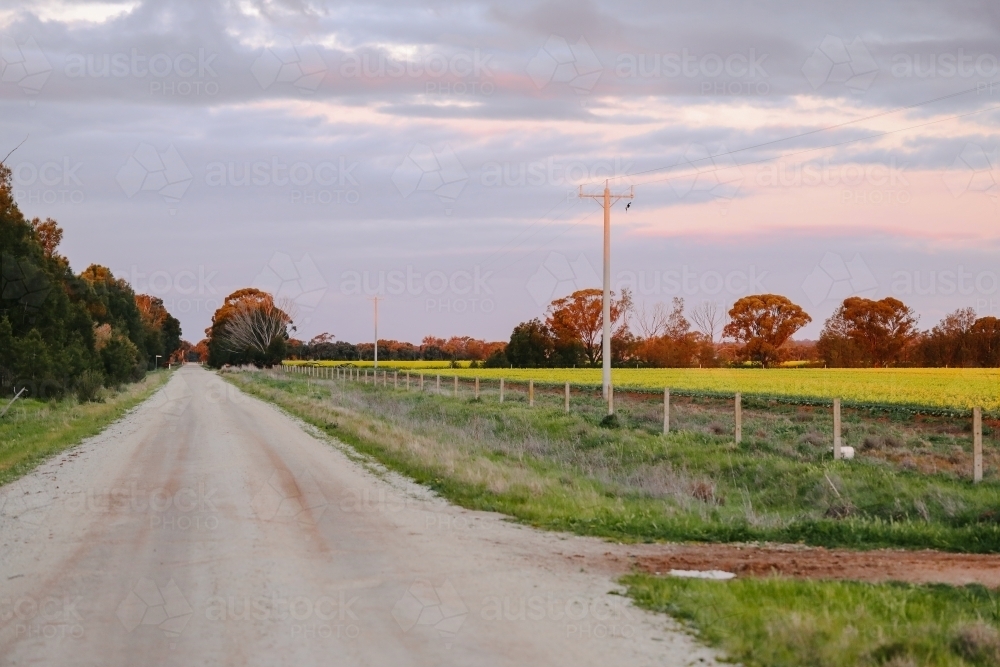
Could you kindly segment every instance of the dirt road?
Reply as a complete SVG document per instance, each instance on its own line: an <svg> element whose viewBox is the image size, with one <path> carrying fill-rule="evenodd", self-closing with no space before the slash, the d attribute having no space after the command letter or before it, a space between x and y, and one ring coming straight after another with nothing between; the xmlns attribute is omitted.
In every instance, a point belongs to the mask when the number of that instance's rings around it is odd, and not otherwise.
<svg viewBox="0 0 1000 667"><path fill-rule="evenodd" d="M0 663L15 665L502 665L681 665L714 663L712 655L662 617L637 610L618 594L609 569L583 567L566 553L602 553L601 542L521 528L495 515L464 511L439 501L419 487L357 460L348 449L323 441L273 407L250 398L201 368L187 365L155 397L101 435L41 466L36 472L0 490Z"/></svg>

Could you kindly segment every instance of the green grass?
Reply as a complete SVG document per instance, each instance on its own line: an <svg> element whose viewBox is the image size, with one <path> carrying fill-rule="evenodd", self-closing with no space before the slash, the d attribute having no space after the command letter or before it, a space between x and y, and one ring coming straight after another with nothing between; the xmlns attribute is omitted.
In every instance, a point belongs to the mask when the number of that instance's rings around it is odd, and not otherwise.
<svg viewBox="0 0 1000 667"><path fill-rule="evenodd" d="M938 585L876 584L774 578L721 581L697 580L634 574L622 579L631 597L644 608L667 613L688 624L703 641L722 650L728 658L750 667L852 667L862 665L890 665L894 667L982 665L1000 665L1000 594L979 586L953 587Z"/></svg>
<svg viewBox="0 0 1000 667"><path fill-rule="evenodd" d="M149 397L169 376L169 371L157 371L148 375L142 382L125 386L122 390L110 393L102 403L79 403L72 396L59 400L42 401L32 399L18 400L0 421L0 484L8 483L28 473L46 459L77 444L84 439L99 433L129 410ZM3 400L3 406L7 405L8 398Z"/></svg>
<svg viewBox="0 0 1000 667"><path fill-rule="evenodd" d="M272 401L463 506L505 513L532 525L618 539L723 542L767 541L856 548L899 547L987 553L1000 553L1000 485L993 471L985 483L975 486L954 471L926 473L875 455L850 462L832 461L827 446L795 435L816 425L796 420L797 414L749 416L743 431L751 435L739 446L730 435L699 424L713 418L696 405L677 419L689 427L666 436L633 424L628 412L620 413L620 428L601 428L601 412L582 405L568 416L551 403L528 408L522 396L511 393L503 405L487 394L477 400L351 383L307 381L304 376L253 373L230 376L249 392ZM873 437L900 428L893 421L855 418ZM764 432L753 419L772 420Z"/></svg>

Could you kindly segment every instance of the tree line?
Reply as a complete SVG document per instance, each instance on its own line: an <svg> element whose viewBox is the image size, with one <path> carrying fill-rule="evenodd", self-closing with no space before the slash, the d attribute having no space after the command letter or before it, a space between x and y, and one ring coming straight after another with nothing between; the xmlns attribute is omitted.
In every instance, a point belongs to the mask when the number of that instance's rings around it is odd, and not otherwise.
<svg viewBox="0 0 1000 667"><path fill-rule="evenodd" d="M708 367L749 365L767 367L790 361L825 367L1000 367L1000 320L992 316L978 317L972 307L957 310L928 331L919 330L915 311L893 296L877 300L854 296L846 298L824 324L818 341L795 341L792 336L813 320L803 308L782 295L764 294L742 297L726 313L719 304L704 302L686 314L683 299L675 298L671 303L636 309L627 289L611 299L612 338L611 343L612 365L648 367ZM544 367L599 366L602 362L602 291L587 288L551 302L544 317L517 324L504 351L502 363L518 367Z"/></svg>
<svg viewBox="0 0 1000 667"><path fill-rule="evenodd" d="M13 198L10 169L0 163L0 392L8 395L25 387L31 397L60 397L73 391L83 400L93 400L102 386L113 386L141 379L159 355L165 363L181 346L180 322L168 312L160 298L135 293L127 281L115 277L108 268L94 264L79 274L73 273L68 260L57 251L64 232L54 220L26 219Z"/></svg>
<svg viewBox="0 0 1000 667"><path fill-rule="evenodd" d="M210 366L241 365L271 366L285 359L354 361L374 359L375 344L338 341L330 333L322 333L305 342L291 336L295 332L293 303L274 299L269 293L253 288L244 288L230 294L213 316L212 323L206 330L206 339L197 345L185 347L185 354L203 358ZM505 343L456 336L447 339L428 336L418 345L402 341L379 339L377 356L384 361L484 361L505 347Z"/></svg>
<svg viewBox="0 0 1000 667"><path fill-rule="evenodd" d="M774 366L791 360L806 365L837 367L938 366L1000 366L1000 321L993 317L978 317L972 308L957 310L928 331L920 331L914 311L893 296L877 300L860 297L847 297L826 322L817 341L794 340L792 336L813 321L809 313L786 297L773 294L750 295L737 300L727 312L717 303L705 302L687 311L683 299L636 308L628 289L612 296L610 304L612 364L617 366L664 367ZM471 361L486 367L597 367L603 363L603 310L601 289L584 289L551 301L544 316L515 325L508 342L489 342L469 337L425 337L419 345L387 339L377 342L380 361ZM274 365L284 359L353 361L374 359L374 343L346 343L325 332L306 342L292 338L294 309L290 303L276 303L271 295L251 287L233 292L215 314L200 346L212 366L249 364Z"/></svg>

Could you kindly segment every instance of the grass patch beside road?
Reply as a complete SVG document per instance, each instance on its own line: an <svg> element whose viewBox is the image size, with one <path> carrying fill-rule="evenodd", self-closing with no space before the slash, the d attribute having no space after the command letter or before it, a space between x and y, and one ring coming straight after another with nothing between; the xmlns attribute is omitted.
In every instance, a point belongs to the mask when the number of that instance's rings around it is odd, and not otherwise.
<svg viewBox="0 0 1000 667"><path fill-rule="evenodd" d="M84 439L99 433L129 410L146 399L169 378L169 371L158 371L147 375L143 381L125 386L121 391L111 392L102 403L80 403L72 396L59 400L46 401L31 399L18 400L0 421L0 485L8 483L28 473L46 459L77 444ZM4 407L9 398L2 400Z"/></svg>
<svg viewBox="0 0 1000 667"><path fill-rule="evenodd" d="M978 586L954 587L937 585L879 584L770 578L718 581L632 575L623 579L636 603L650 610L665 612L689 624L703 641L724 651L729 658L750 667L845 667L887 665L894 667L994 666L1000 662L1000 594Z"/></svg>
<svg viewBox="0 0 1000 667"><path fill-rule="evenodd" d="M824 457L825 447L806 443L798 449L780 448L766 438L750 438L738 447L729 435L693 430L662 435L639 428L605 428L589 413L565 414L555 407L529 407L512 396L502 405L491 398L478 400L334 381L310 381L301 376L242 373L228 376L246 391L273 402L465 507L505 513L532 525L618 539L726 542L767 541L858 548L899 547L987 553L1000 553L1000 483L991 480L976 486L949 473L925 474L878 460L834 461ZM871 429L892 427L873 423Z"/></svg>

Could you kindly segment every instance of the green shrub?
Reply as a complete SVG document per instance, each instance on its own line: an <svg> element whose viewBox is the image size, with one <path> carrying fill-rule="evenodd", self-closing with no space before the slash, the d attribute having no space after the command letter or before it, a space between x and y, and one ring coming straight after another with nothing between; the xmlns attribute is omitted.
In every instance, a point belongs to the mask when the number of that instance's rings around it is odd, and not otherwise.
<svg viewBox="0 0 1000 667"><path fill-rule="evenodd" d="M98 370L86 370L77 378L75 386L76 396L80 403L92 402L97 401L99 397L104 384L104 374Z"/></svg>

